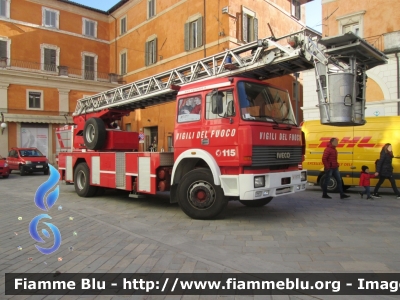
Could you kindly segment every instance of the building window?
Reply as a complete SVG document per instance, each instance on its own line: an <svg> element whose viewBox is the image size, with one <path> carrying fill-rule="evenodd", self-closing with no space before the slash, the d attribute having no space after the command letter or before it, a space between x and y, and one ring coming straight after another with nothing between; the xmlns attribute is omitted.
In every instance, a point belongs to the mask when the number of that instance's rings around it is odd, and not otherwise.
<svg viewBox="0 0 400 300"><path fill-rule="evenodd" d="M354 13L338 17L335 19L338 21L339 29L339 33L343 34L349 32L351 32L359 36L359 37L363 37L363 17L366 11L364 9L363 11L359 11Z"/></svg>
<svg viewBox="0 0 400 300"><path fill-rule="evenodd" d="M242 41L247 42L252 42L257 40L258 38L258 20L256 17L256 13L244 7L242 7Z"/></svg>
<svg viewBox="0 0 400 300"><path fill-rule="evenodd" d="M201 17L195 20L192 20L186 23L184 28L185 32L185 51L189 51L193 49L197 48L203 45L203 17Z"/></svg>
<svg viewBox="0 0 400 300"><path fill-rule="evenodd" d="M121 75L125 75L127 72L127 54L128 53L124 52L120 54L120 73Z"/></svg>
<svg viewBox="0 0 400 300"><path fill-rule="evenodd" d="M33 90L27 90L27 109L34 110L43 110L43 91Z"/></svg>
<svg viewBox="0 0 400 300"><path fill-rule="evenodd" d="M82 55L82 60L83 78L87 80L97 80L97 63L98 57L97 55L93 53L83 52Z"/></svg>
<svg viewBox="0 0 400 300"><path fill-rule="evenodd" d="M57 72L57 67L59 64L59 58L60 48L54 45L44 44L40 44L41 50L41 70L45 71L56 72Z"/></svg>
<svg viewBox="0 0 400 300"><path fill-rule="evenodd" d="M85 36L92 37L96 38L97 36L97 22L95 21L84 18L83 19L83 33Z"/></svg>
<svg viewBox="0 0 400 300"><path fill-rule="evenodd" d="M0 0L0 19L1 17L6 18L10 18L10 1L12 0Z"/></svg>
<svg viewBox="0 0 400 300"><path fill-rule="evenodd" d="M346 33L351 32L359 36L360 34L360 26L359 22L355 22L357 23L348 24L343 26L342 32L343 34Z"/></svg>
<svg viewBox="0 0 400 300"><path fill-rule="evenodd" d="M299 0L291 0L291 13L295 18L300 20L301 18L301 5Z"/></svg>
<svg viewBox="0 0 400 300"><path fill-rule="evenodd" d="M120 19L120 35L122 35L126 33L127 29L127 21L126 17L124 17Z"/></svg>
<svg viewBox="0 0 400 300"><path fill-rule="evenodd" d="M152 38L152 39L147 41L145 47L145 65L148 66L156 63L157 61L157 38Z"/></svg>
<svg viewBox="0 0 400 300"><path fill-rule="evenodd" d="M154 0L147 0L148 2L148 19L149 19L155 16L156 12L155 8L156 4L155 2L157 1Z"/></svg>
<svg viewBox="0 0 400 300"><path fill-rule="evenodd" d="M43 7L42 10L42 26L51 28L55 28L58 29L59 27L59 11Z"/></svg>

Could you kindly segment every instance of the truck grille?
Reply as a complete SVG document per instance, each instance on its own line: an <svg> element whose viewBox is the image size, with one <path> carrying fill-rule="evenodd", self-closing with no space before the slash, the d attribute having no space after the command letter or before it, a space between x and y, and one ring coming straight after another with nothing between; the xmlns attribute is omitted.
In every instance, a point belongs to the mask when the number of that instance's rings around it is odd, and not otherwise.
<svg viewBox="0 0 400 300"><path fill-rule="evenodd" d="M302 147L279 147L269 146L253 146L252 153L252 167L269 167L272 169L277 169L286 168L292 165L298 165L302 160Z"/></svg>

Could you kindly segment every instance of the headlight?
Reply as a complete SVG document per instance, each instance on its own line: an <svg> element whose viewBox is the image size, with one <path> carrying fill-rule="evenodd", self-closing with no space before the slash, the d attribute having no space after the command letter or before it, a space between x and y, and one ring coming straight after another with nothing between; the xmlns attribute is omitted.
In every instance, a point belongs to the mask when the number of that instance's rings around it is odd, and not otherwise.
<svg viewBox="0 0 400 300"><path fill-rule="evenodd" d="M254 188L264 187L265 185L265 177L263 176L257 176L255 177L254 178Z"/></svg>
<svg viewBox="0 0 400 300"><path fill-rule="evenodd" d="M301 174L301 181L306 181L307 179L307 172L306 171L302 171Z"/></svg>

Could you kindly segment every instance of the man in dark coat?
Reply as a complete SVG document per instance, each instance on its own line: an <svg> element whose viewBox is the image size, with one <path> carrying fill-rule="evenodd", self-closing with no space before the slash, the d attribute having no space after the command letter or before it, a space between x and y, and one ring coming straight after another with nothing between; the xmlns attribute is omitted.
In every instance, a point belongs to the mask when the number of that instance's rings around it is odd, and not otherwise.
<svg viewBox="0 0 400 300"><path fill-rule="evenodd" d="M344 199L349 197L349 195L344 194L343 190L342 181L339 170L339 164L337 159L338 155L336 148L338 144L338 139L332 137L324 151L323 155L322 160L324 166L325 176L324 181L322 186L323 192L322 198L331 199L331 198L327 193L328 186L331 176L335 178L337 182L340 195L340 199Z"/></svg>
<svg viewBox="0 0 400 300"><path fill-rule="evenodd" d="M395 181L393 177L393 172L392 159L393 157L392 146L389 142L383 146L383 147L380 153L380 158L377 163L376 171L375 175L379 175L379 180L377 184L374 189L374 191L372 195L376 198L381 198L378 191L382 183L387 179L390 181L393 190L398 199L400 199L400 194L397 188Z"/></svg>

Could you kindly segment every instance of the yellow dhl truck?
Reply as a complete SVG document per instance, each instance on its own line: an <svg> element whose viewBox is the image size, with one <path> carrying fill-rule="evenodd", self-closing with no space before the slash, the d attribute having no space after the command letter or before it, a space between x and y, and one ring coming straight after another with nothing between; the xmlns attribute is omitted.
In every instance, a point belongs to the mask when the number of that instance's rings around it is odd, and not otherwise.
<svg viewBox="0 0 400 300"><path fill-rule="evenodd" d="M303 122L302 127L304 141L306 146L304 155L303 168L308 171L308 183L321 186L323 181L324 169L322 161L322 157L324 150L332 137L338 138L339 142L337 149L338 153L339 169L342 179L344 188L347 189L353 186L358 186L362 166L365 165L369 167L371 173L375 173L375 162L380 156L380 152L385 143L392 143L394 157L392 163L394 168L393 175L396 181L397 187L400 187L400 116L392 116L388 117L366 117L367 124L360 126L336 127L321 125L319 120L307 121ZM337 182L332 176L328 186L328 192L338 192ZM378 178L371 178L371 186L375 186L378 182ZM381 187L391 187L390 182L386 180Z"/></svg>

